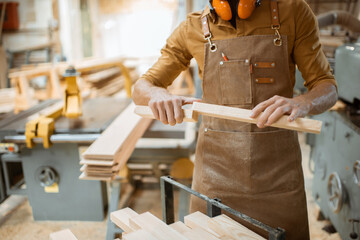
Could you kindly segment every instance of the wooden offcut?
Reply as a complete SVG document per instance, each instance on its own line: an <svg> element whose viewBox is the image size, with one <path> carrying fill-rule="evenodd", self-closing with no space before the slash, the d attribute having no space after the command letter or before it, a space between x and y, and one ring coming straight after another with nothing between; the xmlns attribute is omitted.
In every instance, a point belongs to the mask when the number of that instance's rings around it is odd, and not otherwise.
<svg viewBox="0 0 360 240"><path fill-rule="evenodd" d="M175 240L179 239L188 240L198 240L202 239L213 240L263 240L265 239L224 214L213 218L211 218L199 212L193 213L185 217L185 224L179 221L172 224L168 225L148 212L139 215L128 207L111 213L111 219L114 223L125 231L122 239L135 240L142 240L147 239L152 240L156 239L161 240Z"/></svg>
<svg viewBox="0 0 360 240"><path fill-rule="evenodd" d="M208 220L208 224L209 228L221 235L230 237L234 239L238 239L259 240L265 240L265 238L264 238L250 230L244 226L227 216L223 214L219 216L217 216Z"/></svg>
<svg viewBox="0 0 360 240"><path fill-rule="evenodd" d="M186 225L187 226L191 228L199 228L203 229L212 234L218 238L220 237L220 235L211 229L210 229L208 225L208 221L210 220L210 217L198 211L184 217L184 221Z"/></svg>
<svg viewBox="0 0 360 240"><path fill-rule="evenodd" d="M73 233L68 229L64 229L66 230L63 230L56 232L50 234L50 240L77 240L77 239Z"/></svg>
<svg viewBox="0 0 360 240"><path fill-rule="evenodd" d="M145 213L139 215L139 216L132 218L131 217L129 221L131 227L146 230L156 237L157 239L162 240L170 240L168 239L177 240L187 240L187 238L171 228L159 219L150 213L149 212L145 212Z"/></svg>
<svg viewBox="0 0 360 240"><path fill-rule="evenodd" d="M111 221L123 230L124 230L125 233L129 233L134 231L135 229L131 227L130 228L129 219L132 218L137 217L139 214L129 208L125 208L111 213L110 216Z"/></svg>
<svg viewBox="0 0 360 240"><path fill-rule="evenodd" d="M98 177L102 179L112 180L117 174L120 169L124 166L134 150L137 141L144 133L149 126L152 120L142 118L134 113L135 106L132 102L110 125L92 145L82 154L82 158L80 164L87 164L79 179L86 179L90 180L95 179ZM100 171L98 169L91 171L91 168L98 168L103 167Z"/></svg>

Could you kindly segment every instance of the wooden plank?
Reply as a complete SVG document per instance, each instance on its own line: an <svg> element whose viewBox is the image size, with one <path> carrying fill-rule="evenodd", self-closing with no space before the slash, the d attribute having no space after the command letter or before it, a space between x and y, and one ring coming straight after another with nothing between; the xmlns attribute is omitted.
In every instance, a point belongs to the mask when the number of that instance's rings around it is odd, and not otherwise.
<svg viewBox="0 0 360 240"><path fill-rule="evenodd" d="M127 150L132 150L135 145L131 147L131 143L136 142L143 134L149 125L150 125L151 121L146 121L134 113L135 106L132 102L111 124L93 144L86 150L82 156L86 159L113 159L120 155Z"/></svg>
<svg viewBox="0 0 360 240"><path fill-rule="evenodd" d="M201 228L195 228L188 231L183 234L183 235L190 240L197 240L201 239L212 240L218 240L221 238L216 237L212 234Z"/></svg>
<svg viewBox="0 0 360 240"><path fill-rule="evenodd" d="M172 224L169 225L170 227L181 234L185 234L184 233L191 230L191 228L190 228L183 223L184 222L179 221L177 222L176 222Z"/></svg>
<svg viewBox="0 0 360 240"><path fill-rule="evenodd" d="M194 122L197 118L198 114L224 119L232 120L256 124L258 119L261 115L257 118L250 118L251 110L225 106L219 105L194 102L191 110L184 110L185 117L184 121ZM319 134L321 130L322 123L321 121L305 118L299 118L292 122L288 122L288 116L282 116L279 120L271 125L273 127L281 128L298 131ZM135 113L145 118L149 118L154 119L153 113L149 107L145 106L136 106Z"/></svg>
<svg viewBox="0 0 360 240"><path fill-rule="evenodd" d="M167 225L162 221L150 213L149 212L145 212L145 213L139 215L139 216L132 218L129 219L130 227L134 228L143 229L144 229L151 233L153 235L160 240L184 240L188 239Z"/></svg>
<svg viewBox="0 0 360 240"><path fill-rule="evenodd" d="M77 240L77 239L73 233L68 229L64 229L66 230L63 230L56 232L50 234L50 240Z"/></svg>
<svg viewBox="0 0 360 240"><path fill-rule="evenodd" d="M79 177L80 180L89 180L104 181L110 181L114 180L115 176L108 177L92 176L88 176L83 172Z"/></svg>
<svg viewBox="0 0 360 240"><path fill-rule="evenodd" d="M129 233L134 231L137 229L132 228L129 223L129 219L132 218L139 216L139 214L129 208L125 208L114 212L111 212L110 217L111 221L116 225L122 229L125 233Z"/></svg>
<svg viewBox="0 0 360 240"><path fill-rule="evenodd" d="M209 228L221 235L224 235L232 238L242 240L240 239L247 240L265 240L265 238L264 238L252 231L247 228L229 217L223 214L222 215L211 218L208 222L208 224Z"/></svg>
<svg viewBox="0 0 360 240"><path fill-rule="evenodd" d="M123 240L159 240L149 232L143 229L141 229L136 231L135 231L128 234L124 234L123 236Z"/></svg>
<svg viewBox="0 0 360 240"><path fill-rule="evenodd" d="M80 164L96 165L101 166L114 166L117 164L113 162L112 159L109 159L108 161L101 159L102 160L90 159L86 159L82 158L80 161Z"/></svg>
<svg viewBox="0 0 360 240"><path fill-rule="evenodd" d="M135 110L134 111L136 114L144 118L155 119L155 118L150 107L146 106L136 106ZM187 122L197 122L198 120L199 119L194 117L197 117L193 115L193 110L191 109L184 109L183 107L184 114L184 118L183 120Z"/></svg>
<svg viewBox="0 0 360 240"><path fill-rule="evenodd" d="M204 103L194 102L192 110L198 113L203 115L225 119L245 122L252 123L257 123L257 119L262 115L255 119L250 117L251 113L251 110L244 109L224 106ZM299 118L292 122L288 122L288 116L282 116L279 120L271 125L273 127L282 128L292 130L320 134L322 122L316 120L304 118Z"/></svg>
<svg viewBox="0 0 360 240"><path fill-rule="evenodd" d="M120 74L121 72L120 68L116 67L114 67L112 68L107 69L91 74L90 74L85 77L83 77L85 81L91 82L92 83L96 83L102 81Z"/></svg>
<svg viewBox="0 0 360 240"><path fill-rule="evenodd" d="M208 221L210 220L210 217L198 211L184 217L184 219L185 225L191 228L199 228L203 229L208 232L219 238L221 237L221 235L210 229L208 225Z"/></svg>

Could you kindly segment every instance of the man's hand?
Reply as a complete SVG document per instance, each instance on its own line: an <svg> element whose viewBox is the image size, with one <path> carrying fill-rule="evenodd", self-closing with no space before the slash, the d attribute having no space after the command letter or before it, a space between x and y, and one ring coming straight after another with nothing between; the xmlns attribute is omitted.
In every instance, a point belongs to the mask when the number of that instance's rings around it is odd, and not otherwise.
<svg viewBox="0 0 360 240"><path fill-rule="evenodd" d="M282 116L286 114L291 114L288 118L290 122L295 120L297 118L306 116L311 110L312 105L311 101L307 100L303 95L293 98L287 98L279 96L275 96L265 101L258 104L252 111L250 117L255 118L259 116L261 112L263 112L257 121L257 125L259 128L263 128L272 124L278 120Z"/></svg>
<svg viewBox="0 0 360 240"><path fill-rule="evenodd" d="M177 123L179 124L183 122L183 115L182 106L187 104L191 104L194 102L200 102L200 99L193 98L174 95L170 94L166 89L157 88L152 91L150 100L148 104L152 111L156 119L160 121L165 124L169 124L172 126Z"/></svg>

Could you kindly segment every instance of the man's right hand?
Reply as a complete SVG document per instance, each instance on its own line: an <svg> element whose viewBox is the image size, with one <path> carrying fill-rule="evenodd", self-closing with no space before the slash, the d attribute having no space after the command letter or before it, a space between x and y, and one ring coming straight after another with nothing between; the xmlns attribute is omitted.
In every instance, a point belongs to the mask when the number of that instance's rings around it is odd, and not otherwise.
<svg viewBox="0 0 360 240"><path fill-rule="evenodd" d="M178 123L178 124L182 123L184 118L183 113L182 106L187 104L191 104L194 102L201 102L201 99L179 96L170 94L166 89L156 87L152 89L151 94L150 100L148 104L152 111L156 119L160 121L165 124L169 124L172 126Z"/></svg>

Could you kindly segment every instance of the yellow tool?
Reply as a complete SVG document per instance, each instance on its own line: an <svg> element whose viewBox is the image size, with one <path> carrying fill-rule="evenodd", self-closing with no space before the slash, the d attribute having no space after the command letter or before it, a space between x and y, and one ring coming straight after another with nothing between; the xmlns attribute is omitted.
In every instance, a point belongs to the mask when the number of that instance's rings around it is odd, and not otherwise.
<svg viewBox="0 0 360 240"><path fill-rule="evenodd" d="M60 102L47 109L46 112L41 112L39 117L28 122L27 123L25 128L26 144L29 149L35 146L35 143L33 142L33 138L43 138L43 145L45 149L51 147L50 136L54 133L55 127L55 120L53 119L60 117L62 112L63 107L63 103Z"/></svg>
<svg viewBox="0 0 360 240"><path fill-rule="evenodd" d="M64 78L65 76L66 86L64 97L64 102L63 115L68 118L76 118L82 115L82 101L81 94L79 88L77 84L77 77L78 73L74 67L71 66L65 71Z"/></svg>

